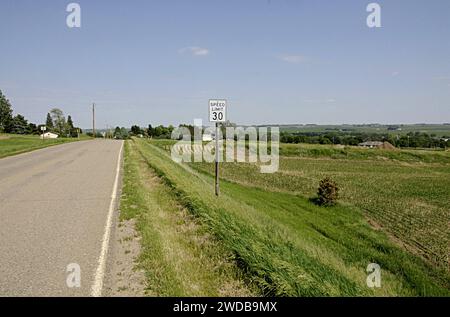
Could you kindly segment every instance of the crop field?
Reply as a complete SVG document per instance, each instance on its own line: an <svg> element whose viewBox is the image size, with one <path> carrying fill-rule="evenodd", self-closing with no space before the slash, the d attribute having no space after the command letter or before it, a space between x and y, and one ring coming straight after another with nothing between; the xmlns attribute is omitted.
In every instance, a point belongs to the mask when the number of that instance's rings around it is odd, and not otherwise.
<svg viewBox="0 0 450 317"><path fill-rule="evenodd" d="M305 133L310 132L314 133L339 131L371 133L385 133L402 135L411 132L415 133L416 132L434 134L439 137L444 136L450 136L450 124L411 124L393 125L399 129L395 130L389 130L390 125L377 125L371 124L373 125L287 125L281 126L281 131L288 132L301 132Z"/></svg>
<svg viewBox="0 0 450 317"><path fill-rule="evenodd" d="M46 139L44 142L39 136L31 135L16 135L0 134L0 158L4 157L18 154L31 151L50 146L64 143L77 141L80 139L70 138ZM81 138L86 140L86 137Z"/></svg>
<svg viewBox="0 0 450 317"><path fill-rule="evenodd" d="M450 222L450 151L405 150L395 151L372 149L347 148L317 145L292 145L282 144L280 151L280 171L274 174L260 174L256 165L241 163L222 163L221 176L226 179L243 185L255 187L274 192L283 192L310 197L315 195L319 180L327 176L331 177L340 185L342 203L359 207L375 227L391 235L393 239L412 252L419 255L430 262L445 269L449 268ZM213 164L204 163L191 165L207 173L213 174Z"/></svg>
<svg viewBox="0 0 450 317"><path fill-rule="evenodd" d="M256 164L228 163L221 164L221 197L215 197L213 189L212 164L203 163L179 164L172 161L168 152L171 142L133 139L126 148L126 154L138 157L146 163L138 166L140 175L151 172L156 175L174 201L191 215L217 242L232 263L227 274L248 285L248 291L270 296L398 296L450 295L450 275L441 262L445 262L444 245L439 239L446 239L445 223L448 198L443 193L449 186L444 176L448 171L447 156L432 159L440 162L431 163L423 162L420 154L413 159L396 161L382 156L376 159L334 159L316 153L312 156L297 156L294 149L281 158L280 173L261 175ZM314 205L309 198L313 196L319 179L324 175L330 175L338 181L343 200L336 206L325 208ZM382 287L373 289L366 286L366 268L369 263L378 263L382 269ZM428 215L421 208L409 209L412 204L403 195L414 198L427 206ZM151 272L158 271L159 265L141 260L151 282ZM220 280L220 269L206 263L204 270ZM408 186L400 186L396 177L382 177L394 173L403 181L408 182ZM416 186L422 186L428 180L432 180L433 185L429 185L418 193ZM427 221L429 229L416 225L416 221ZM419 230L426 230L427 240L420 240ZM415 240L426 242L428 248L419 248ZM125 189L129 173L125 165ZM428 216L431 212L445 224ZM142 241L144 249L152 244Z"/></svg>

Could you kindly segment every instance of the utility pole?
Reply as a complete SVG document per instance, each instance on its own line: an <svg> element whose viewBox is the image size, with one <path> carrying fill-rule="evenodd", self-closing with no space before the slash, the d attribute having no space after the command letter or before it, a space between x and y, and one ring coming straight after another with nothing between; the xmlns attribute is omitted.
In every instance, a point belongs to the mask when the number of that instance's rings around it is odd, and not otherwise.
<svg viewBox="0 0 450 317"><path fill-rule="evenodd" d="M95 103L93 103L92 108L92 116L93 132L93 138L97 137L96 136L95 131Z"/></svg>

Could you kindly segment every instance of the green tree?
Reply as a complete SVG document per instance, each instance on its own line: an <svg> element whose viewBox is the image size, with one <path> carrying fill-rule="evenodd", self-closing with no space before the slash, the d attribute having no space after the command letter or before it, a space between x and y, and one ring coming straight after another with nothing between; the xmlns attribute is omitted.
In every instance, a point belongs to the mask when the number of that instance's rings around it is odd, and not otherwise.
<svg viewBox="0 0 450 317"><path fill-rule="evenodd" d="M114 133L114 138L117 139L128 139L129 137L127 129L123 128L125 127L119 128L121 127L116 127Z"/></svg>
<svg viewBox="0 0 450 317"><path fill-rule="evenodd" d="M71 117L69 114L67 120L67 125L70 130L74 128L73 122Z"/></svg>
<svg viewBox="0 0 450 317"><path fill-rule="evenodd" d="M39 134L39 132L38 128L36 124L30 122L28 125L27 133L30 134Z"/></svg>
<svg viewBox="0 0 450 317"><path fill-rule="evenodd" d="M47 115L46 122L46 126L48 131L52 131L54 130L54 126L52 118L49 112Z"/></svg>
<svg viewBox="0 0 450 317"><path fill-rule="evenodd" d="M66 126L66 122L63 111L57 108L53 108L50 112L51 116L54 126L54 130L61 136L64 134Z"/></svg>
<svg viewBox="0 0 450 317"><path fill-rule="evenodd" d="M131 134L137 136L141 134L143 134L142 131L140 127L136 125L133 125L131 128Z"/></svg>
<svg viewBox="0 0 450 317"><path fill-rule="evenodd" d="M10 126L13 119L12 116L12 107L9 101L3 94L0 89L0 132L9 132Z"/></svg>
<svg viewBox="0 0 450 317"><path fill-rule="evenodd" d="M152 138L154 134L154 130L151 124L148 125L147 133L148 137Z"/></svg>
<svg viewBox="0 0 450 317"><path fill-rule="evenodd" d="M154 136L157 137L161 136L162 135L164 131L163 130L164 127L161 125L159 126L157 126L154 130Z"/></svg>
<svg viewBox="0 0 450 317"><path fill-rule="evenodd" d="M128 139L129 137L129 136L128 132L126 128L122 127L121 130L121 134L123 139Z"/></svg>
<svg viewBox="0 0 450 317"><path fill-rule="evenodd" d="M69 116L68 114L66 128L67 129L66 134L70 135L72 137L78 137L77 130L74 126L73 121L70 114Z"/></svg>
<svg viewBox="0 0 450 317"><path fill-rule="evenodd" d="M12 120L11 125L10 132L16 134L27 134L28 132L28 121L22 115L18 114Z"/></svg>

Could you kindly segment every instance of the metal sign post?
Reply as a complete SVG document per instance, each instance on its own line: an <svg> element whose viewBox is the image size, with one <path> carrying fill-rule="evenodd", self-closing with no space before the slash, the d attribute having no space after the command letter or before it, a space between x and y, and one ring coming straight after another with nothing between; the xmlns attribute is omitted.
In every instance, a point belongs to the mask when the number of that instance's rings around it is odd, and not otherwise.
<svg viewBox="0 0 450 317"><path fill-rule="evenodd" d="M42 137L44 143L45 140L45 132L47 128L45 127L47 126L41 126L41 128L40 128L42 132Z"/></svg>
<svg viewBox="0 0 450 317"><path fill-rule="evenodd" d="M227 100L209 100L209 114L210 122L215 122L216 131L215 134L215 196L219 196L220 191L219 184L219 127L219 122L226 122L226 110Z"/></svg>
<svg viewBox="0 0 450 317"><path fill-rule="evenodd" d="M216 125L215 144L215 195L218 196L219 196L220 191L219 184L219 143L218 137L219 133L219 123L217 122L214 124Z"/></svg>

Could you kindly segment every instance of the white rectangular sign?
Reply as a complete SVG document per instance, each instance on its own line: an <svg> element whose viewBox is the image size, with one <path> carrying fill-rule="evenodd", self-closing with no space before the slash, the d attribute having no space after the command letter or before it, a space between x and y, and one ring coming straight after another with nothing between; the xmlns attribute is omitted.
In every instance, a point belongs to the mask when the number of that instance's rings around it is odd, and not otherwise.
<svg viewBox="0 0 450 317"><path fill-rule="evenodd" d="M209 100L209 121L212 122L225 122L226 120L226 109L227 101L225 100L219 100L213 99L215 100Z"/></svg>

